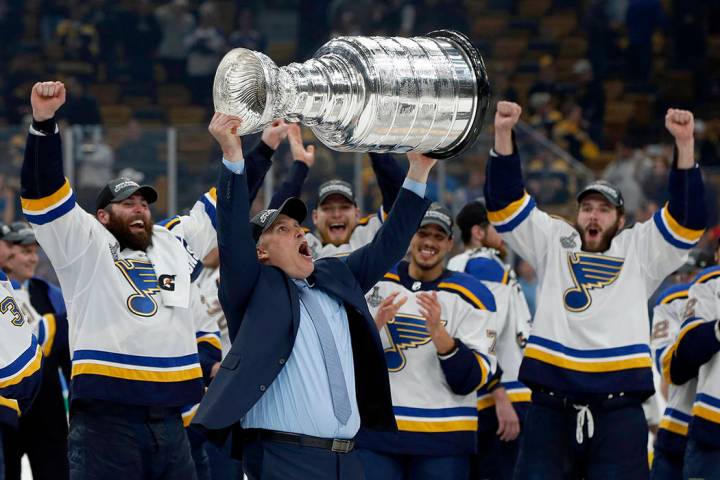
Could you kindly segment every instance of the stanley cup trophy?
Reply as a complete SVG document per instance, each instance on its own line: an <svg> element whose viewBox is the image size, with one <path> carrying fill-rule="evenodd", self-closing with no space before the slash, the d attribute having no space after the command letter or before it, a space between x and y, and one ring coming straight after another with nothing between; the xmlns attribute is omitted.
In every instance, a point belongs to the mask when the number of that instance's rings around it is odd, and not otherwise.
<svg viewBox="0 0 720 480"><path fill-rule="evenodd" d="M454 31L440 30L415 38L385 37L341 37L330 41L320 48L311 60L279 68L264 54L239 47L226 54L216 72L213 89L215 111L238 116L243 120L238 135L259 132L274 120L280 118L310 126L317 137L328 147L338 151L402 153L415 150L441 160L456 155L475 143L489 102L490 89L483 59L465 35Z"/></svg>

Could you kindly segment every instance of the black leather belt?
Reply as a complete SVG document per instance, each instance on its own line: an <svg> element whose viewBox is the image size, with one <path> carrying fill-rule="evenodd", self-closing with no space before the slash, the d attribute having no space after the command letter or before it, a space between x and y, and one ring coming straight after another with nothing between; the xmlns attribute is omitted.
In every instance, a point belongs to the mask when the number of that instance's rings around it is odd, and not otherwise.
<svg viewBox="0 0 720 480"><path fill-rule="evenodd" d="M261 429L248 429L243 431L246 439L251 440L259 439L296 445L323 449L342 454L350 453L354 447L354 440L350 439L336 439L322 438L304 435Z"/></svg>

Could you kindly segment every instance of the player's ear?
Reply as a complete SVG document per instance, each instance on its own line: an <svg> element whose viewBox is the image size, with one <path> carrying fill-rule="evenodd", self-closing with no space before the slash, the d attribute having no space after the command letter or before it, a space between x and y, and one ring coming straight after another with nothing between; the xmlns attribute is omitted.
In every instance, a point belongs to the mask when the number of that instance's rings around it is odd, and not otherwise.
<svg viewBox="0 0 720 480"><path fill-rule="evenodd" d="M106 225L108 224L109 220L109 212L104 209L98 209L96 212L96 217L101 224Z"/></svg>

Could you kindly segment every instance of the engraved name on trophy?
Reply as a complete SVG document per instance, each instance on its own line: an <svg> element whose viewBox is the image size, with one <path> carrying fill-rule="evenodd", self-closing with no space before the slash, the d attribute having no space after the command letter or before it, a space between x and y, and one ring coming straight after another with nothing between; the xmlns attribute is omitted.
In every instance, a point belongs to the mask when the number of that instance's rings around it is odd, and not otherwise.
<svg viewBox="0 0 720 480"><path fill-rule="evenodd" d="M243 118L239 135L260 131L275 119L282 118L308 125L325 145L337 151L407 152L413 150L441 159L457 155L474 143L478 136L489 103L490 89L485 66L481 55L464 34L448 30L438 30L421 37L342 37L331 40L319 49L311 60L279 68L265 54L241 48L234 49L226 54L216 72L213 89L215 111Z"/></svg>

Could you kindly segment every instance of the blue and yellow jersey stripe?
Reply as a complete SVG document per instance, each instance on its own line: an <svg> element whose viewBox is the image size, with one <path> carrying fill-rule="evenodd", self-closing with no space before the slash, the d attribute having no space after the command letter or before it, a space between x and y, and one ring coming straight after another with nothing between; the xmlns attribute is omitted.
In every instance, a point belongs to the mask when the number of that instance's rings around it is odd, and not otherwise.
<svg viewBox="0 0 720 480"><path fill-rule="evenodd" d="M476 431L478 423L477 412L474 407L466 407L434 408L436 409L395 406L393 408L399 431L428 433L470 431Z"/></svg>
<svg viewBox="0 0 720 480"><path fill-rule="evenodd" d="M694 247L704 233L704 229L696 230L682 226L671 214L666 203L663 208L657 211L653 216L654 222L664 239L673 246L683 249L690 249Z"/></svg>
<svg viewBox="0 0 720 480"><path fill-rule="evenodd" d="M35 336L32 334L31 342L28 348L12 362L6 366L0 369L0 388L6 388L11 387L20 383L37 372L40 368L42 363L42 351Z"/></svg>
<svg viewBox="0 0 720 480"><path fill-rule="evenodd" d="M537 336L531 334L525 350L525 356L562 369L588 373L598 373L618 371L639 368L651 368L652 364L649 345L639 344L613 348L590 350L581 350L567 347L557 342Z"/></svg>
<svg viewBox="0 0 720 480"><path fill-rule="evenodd" d="M505 390L509 400L514 404L527 403L531 402L531 390L522 383L518 381L511 381L509 382L502 382L501 385ZM481 411L495 406L495 402L494 397L486 389L478 390L477 406L477 410Z"/></svg>
<svg viewBox="0 0 720 480"><path fill-rule="evenodd" d="M669 407L664 410L663 416L659 425L659 428L685 437L688 435L689 424L691 420L691 415L687 414L675 409Z"/></svg>
<svg viewBox="0 0 720 480"><path fill-rule="evenodd" d="M45 197L36 199L25 198L21 198L23 212L28 221L34 224L41 225L54 221L69 212L76 205L75 195L70 186L69 182L66 178L65 181L61 187L51 194Z"/></svg>
<svg viewBox="0 0 720 480"><path fill-rule="evenodd" d="M698 393L695 400L692 410L692 415L714 424L720 424L720 399L704 393Z"/></svg>
<svg viewBox="0 0 720 480"><path fill-rule="evenodd" d="M208 216L209 217L214 228L217 228L216 221L216 213L217 195L217 191L215 187L212 187L211 189L202 196L201 196L199 201L204 205L205 211Z"/></svg>
<svg viewBox="0 0 720 480"><path fill-rule="evenodd" d="M720 277L720 266L713 266L705 269L698 273L692 283L695 284L701 284L706 283L712 279Z"/></svg>
<svg viewBox="0 0 720 480"><path fill-rule="evenodd" d="M71 378L75 378L82 375L96 375L126 380L167 383L172 382L183 382L202 378L202 373L197 353L178 357L154 357L123 354L93 350L76 350L73 355Z"/></svg>
<svg viewBox="0 0 720 480"><path fill-rule="evenodd" d="M220 337L220 331L210 332L197 331L196 334L196 341L198 344L205 343L211 345L219 350L223 349L222 348Z"/></svg>
<svg viewBox="0 0 720 480"><path fill-rule="evenodd" d="M41 346L43 355L46 357L51 354L57 328L57 324L55 315L49 313L42 316L42 320L39 322L38 329L38 342Z"/></svg>
<svg viewBox="0 0 720 480"><path fill-rule="evenodd" d="M533 198L525 191L523 196L519 199L507 205L500 210L492 211L488 211L488 218L499 233L510 232L527 218L536 204Z"/></svg>

